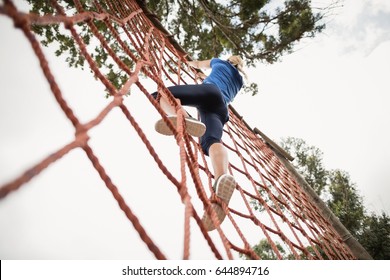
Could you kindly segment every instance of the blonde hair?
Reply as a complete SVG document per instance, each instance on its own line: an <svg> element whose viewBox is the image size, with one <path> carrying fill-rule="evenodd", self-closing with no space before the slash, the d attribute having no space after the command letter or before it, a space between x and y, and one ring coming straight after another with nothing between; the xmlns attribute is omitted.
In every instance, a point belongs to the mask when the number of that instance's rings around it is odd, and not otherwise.
<svg viewBox="0 0 390 280"><path fill-rule="evenodd" d="M232 55L226 60L228 61L238 69L243 75L246 81L247 79L248 81L248 77L244 69L244 62L241 57L236 55Z"/></svg>

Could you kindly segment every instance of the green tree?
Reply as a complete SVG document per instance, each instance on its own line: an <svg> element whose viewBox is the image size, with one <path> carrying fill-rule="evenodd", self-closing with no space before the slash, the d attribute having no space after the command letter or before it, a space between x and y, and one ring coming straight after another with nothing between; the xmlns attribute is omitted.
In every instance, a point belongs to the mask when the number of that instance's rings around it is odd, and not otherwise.
<svg viewBox="0 0 390 280"><path fill-rule="evenodd" d="M287 255L286 251L280 243L276 242L275 243L276 250L278 251L278 254L276 253L267 239L261 239L258 244L254 245L252 248L255 253L263 260L275 260L279 259L286 260L292 260L296 259L295 255L291 253ZM319 259L313 247L309 246L305 248L307 252L299 254L299 258L303 260L314 259ZM327 259L327 256L319 246L316 246L316 251L320 253L323 259ZM240 258L245 259L250 259L249 257L243 254L240 254Z"/></svg>
<svg viewBox="0 0 390 280"><path fill-rule="evenodd" d="M356 184L351 181L350 175L346 172L341 170L326 170L323 163L323 154L318 148L308 145L304 140L290 137L282 140L281 146L292 155L296 159L294 165L301 175L325 201L331 211L338 217L340 221L374 259L390 259L390 217L384 213L380 216L373 214L368 215L364 205L363 197L359 195ZM268 248L264 246L255 245L256 253L262 254L261 250L265 250L264 254L268 254ZM263 211L264 207L260 206L258 200L251 203L256 210ZM313 248L307 247L308 252L313 252ZM292 255L288 255L287 258L292 258ZM301 258L306 258L302 254Z"/></svg>
<svg viewBox="0 0 390 280"><path fill-rule="evenodd" d="M295 157L297 169L309 184L316 190L317 194L321 195L331 211L340 219L340 221L368 252L374 259L390 259L390 217L384 213L380 216L373 214L368 215L365 207L363 198L358 192L356 184L352 182L350 176L347 172L340 170L325 170L323 162L322 153L318 148L308 145L303 139L289 138L282 140L281 146L285 148L289 153Z"/></svg>
<svg viewBox="0 0 390 280"><path fill-rule="evenodd" d="M325 168L323 162L323 154L318 148L313 146L309 146L304 140L291 137L282 140L281 146L284 149L294 157L294 166L297 170L314 190L319 196L321 196L327 184L329 172Z"/></svg>
<svg viewBox="0 0 390 280"><path fill-rule="evenodd" d="M337 0L327 7L314 8L309 0L239 0L213 1L173 0L155 1L136 0L141 7L148 9L148 15L152 18L158 18L181 46L192 57L198 59L204 59L230 53L239 54L246 58L247 64L252 65L259 61L275 62L282 56L293 51L294 47L301 39L314 36L325 28L324 19L333 9L337 8ZM86 59L80 54L71 35L58 25L35 25L32 29L42 37L43 45L56 45L56 56L64 55L70 67L83 67ZM96 41L88 25L95 25L115 53L126 65L131 63L106 25L101 21L91 21L86 24L77 24L78 32L87 45L93 46ZM92 56L115 87L120 88L127 79L127 74L111 61L107 52L98 42L92 52ZM31 6L31 12L39 14L58 14L59 10L48 0L26 0ZM105 9L110 10L106 0L79 0L84 11L100 12L93 3L96 2ZM76 12L74 1L70 0L57 0L69 15ZM243 90L254 95L258 92L257 84L251 83Z"/></svg>
<svg viewBox="0 0 390 280"><path fill-rule="evenodd" d="M323 153L316 147L308 145L304 140L291 137L282 140L281 146L295 158L294 162L294 166L307 182L326 203L330 209L340 220L343 225L356 237L358 232L361 228L365 215L365 210L362 197L359 195L355 185L351 180L347 172L340 170L326 170L323 163Z"/></svg>
<svg viewBox="0 0 390 280"><path fill-rule="evenodd" d="M254 252L263 260L277 260L278 258L277 254L274 251L271 245L268 241L267 239L263 239L259 241L259 243L254 246L253 247ZM285 250L283 248L277 241L275 245L282 259L286 258L285 254ZM248 257L240 253L240 257L244 259L248 259Z"/></svg>
<svg viewBox="0 0 390 280"><path fill-rule="evenodd" d="M179 42L189 53L194 54L202 59L218 56L223 53L235 53L244 56L251 63L261 60L271 63L276 61L283 55L292 51L295 44L305 37L313 37L325 28L323 21L326 12L334 8L335 3L316 13L310 0L288 0L282 1L260 0L241 0L211 1L203 0L197 1L189 0L139 1L137 2L146 2L149 9L155 12L162 22L173 34Z"/></svg>
<svg viewBox="0 0 390 280"><path fill-rule="evenodd" d="M132 68L133 62L123 50L123 49L117 41L108 27L103 21L90 21L76 24L75 27L79 35L89 49L91 56L110 82L118 89L128 80L128 74L121 69L109 58L109 54L106 50L94 35L91 30L92 27L97 29L108 45L125 65ZM50 46L54 47L56 56L64 56L67 63L71 67L84 69L85 58L78 49L73 37L63 26L58 24L40 25L33 25L31 30L41 37L41 43L46 47ZM30 12L43 16L47 14L60 14L73 15L76 11L74 0L58 0L58 5L52 4L56 1L40 0L26 0L30 5ZM91 0L80 0L81 8L84 11L88 11L99 12L93 4ZM100 6L106 9L110 9L104 1L99 1ZM129 44L127 47L132 48Z"/></svg>
<svg viewBox="0 0 390 280"><path fill-rule="evenodd" d="M327 202L328 206L334 214L338 217L341 222L350 232L353 236L357 237L359 230L361 230L363 222L365 218L365 210L362 197L358 193L355 184L351 182L349 174L341 170L333 170L329 172L328 182L329 180L328 189L330 198Z"/></svg>
<svg viewBox="0 0 390 280"><path fill-rule="evenodd" d="M366 249L371 255L374 259L379 260L390 260L390 216L383 212L380 216L373 213L370 215L365 217L362 228L361 233L358 234L358 240Z"/></svg>

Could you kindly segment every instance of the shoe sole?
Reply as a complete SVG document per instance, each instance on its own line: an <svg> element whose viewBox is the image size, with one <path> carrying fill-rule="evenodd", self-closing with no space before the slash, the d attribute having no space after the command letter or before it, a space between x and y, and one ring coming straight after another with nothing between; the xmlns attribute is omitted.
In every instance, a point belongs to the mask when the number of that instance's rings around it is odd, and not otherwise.
<svg viewBox="0 0 390 280"><path fill-rule="evenodd" d="M219 180L217 184L217 190L216 195L221 199L228 205L231 198L234 190L236 186L236 182L233 176L229 175L223 175ZM216 214L218 219L220 225L224 221L226 214L220 204L213 202L212 207ZM202 219L204 225L207 231L213 231L216 227L212 220L210 216L205 212Z"/></svg>
<svg viewBox="0 0 390 280"><path fill-rule="evenodd" d="M186 132L191 135L195 137L200 137L204 134L206 130L206 126L201 122L200 121L187 118L185 118L186 126ZM159 133L165 135L169 135L167 136L173 135L173 131L169 128L166 122L162 119L158 120L155 125L155 130ZM177 117L175 116L167 116L176 128L177 122Z"/></svg>

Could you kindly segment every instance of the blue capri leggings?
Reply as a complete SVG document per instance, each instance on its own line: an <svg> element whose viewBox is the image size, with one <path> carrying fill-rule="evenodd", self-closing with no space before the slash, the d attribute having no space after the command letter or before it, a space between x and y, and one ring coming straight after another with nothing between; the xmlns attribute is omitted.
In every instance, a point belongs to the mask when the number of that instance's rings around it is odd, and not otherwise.
<svg viewBox="0 0 390 280"><path fill-rule="evenodd" d="M223 126L229 119L227 106L224 102L222 95L218 87L212 84L198 84L194 85L181 85L168 87L169 91L173 94L174 97L179 99L182 105L187 106L196 107L200 115L201 120L206 126L206 132L201 138L201 146L203 151L207 156L209 153L209 149L212 144L221 142L223 131ZM157 92L152 95L156 98Z"/></svg>

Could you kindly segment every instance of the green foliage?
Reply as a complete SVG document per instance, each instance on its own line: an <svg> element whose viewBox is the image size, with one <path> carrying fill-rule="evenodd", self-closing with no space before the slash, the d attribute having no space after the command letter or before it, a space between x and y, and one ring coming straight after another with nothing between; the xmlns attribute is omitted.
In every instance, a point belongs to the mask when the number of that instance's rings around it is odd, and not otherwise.
<svg viewBox="0 0 390 280"><path fill-rule="evenodd" d="M239 54L246 58L250 65L258 61L275 62L283 55L292 51L295 44L303 38L312 37L323 30L325 26L322 22L324 14L314 13L310 0L287 0L283 2L266 0L248 0L206 1L170 0L164 1L152 0L147 2L149 9L155 12L183 47L199 59L207 59L229 53Z"/></svg>
<svg viewBox="0 0 390 280"><path fill-rule="evenodd" d="M261 212L265 210L265 208L262 203L264 203L269 206L268 207L273 209L277 211L283 211L287 207L278 201L283 201L282 195L277 192L271 193L275 189L271 184L267 184L267 190L263 188L259 188L258 191L260 196L263 200L265 202L260 202L259 200L253 199L250 200L250 204L253 208L255 210Z"/></svg>
<svg viewBox="0 0 390 280"><path fill-rule="evenodd" d="M207 59L229 54L243 55L249 67L259 61L275 62L283 55L292 51L295 44L305 37L312 37L323 30L325 25L321 23L327 9L323 9L324 14L320 13L314 13L310 0L287 0L283 1L269 0L246 0L208 1L178 0L152 1L136 0L142 6L146 6L155 14L184 49L193 57L197 59ZM43 45L48 46L53 44L56 48L55 55L60 56L65 56L66 61L70 67L79 67L83 69L85 65L85 57L81 55L77 45L68 31L62 25L33 25L33 31L41 36ZM87 46L97 46L92 52L92 56L113 85L119 89L128 76L111 62L106 50L96 40L87 24L76 24L77 30ZM102 35L121 60L125 60L127 56L115 40L105 23L101 21L91 21ZM31 12L42 15L47 14L58 14L56 8L48 0L26 0L31 6ZM77 12L73 0L59 0L61 5L69 16ZM258 94L258 85L253 82L244 87L243 92L254 95ZM98 12L91 0L80 0L83 10ZM106 1L100 0L98 4L108 9ZM130 50L132 46L127 46Z"/></svg>
<svg viewBox="0 0 390 280"><path fill-rule="evenodd" d="M350 231L352 235L356 237L358 232L361 228L365 214L365 210L362 197L358 193L355 184L352 182L348 173L341 170L326 170L323 163L323 153L317 148L313 146L309 146L304 140L290 137L283 140L281 146L295 158L295 166L298 171L319 196L320 194L326 202L329 208L340 220L343 225Z"/></svg>
<svg viewBox="0 0 390 280"><path fill-rule="evenodd" d="M365 217L362 228L361 232L358 236L359 241L366 249L374 259L379 260L390 260L390 216L383 212L380 216L375 214L370 215Z"/></svg>
<svg viewBox="0 0 390 280"><path fill-rule="evenodd" d="M291 253L288 254L281 244L276 241L274 245L279 253L277 255L276 253L267 239L261 239L258 244L254 245L252 248L255 253L263 260L279 260L277 259L286 260L292 260L299 259L303 260L316 259L320 259L317 253L321 255L322 259L328 259L327 256L320 247L316 245L315 251L312 246L305 247L305 252L300 253L298 257ZM248 260L250 259L247 255L240 254L240 258Z"/></svg>
<svg viewBox="0 0 390 280"><path fill-rule="evenodd" d="M362 198L358 193L356 185L351 181L350 176L347 172L340 170L326 170L323 163L322 152L317 148L309 145L301 139L293 138L290 137L282 141L281 146L295 158L295 166L298 171L313 188L317 194L322 196L326 202L329 208L340 220L340 221L374 259L390 259L390 217L384 213L379 217L375 214L367 215ZM256 200L251 202L255 210L263 211L264 207ZM255 245L256 250L264 250L267 255L267 247ZM307 247L308 252L315 257L313 248ZM327 258L320 248L316 248L323 258ZM285 258L291 259L295 256L289 255ZM300 258L307 258L303 253Z"/></svg>
<svg viewBox="0 0 390 280"><path fill-rule="evenodd" d="M310 259L309 256L311 256L313 260L314 259L320 259L318 255L317 257L317 252L318 252L323 260L325 260L329 259L327 255L325 253L320 246L316 245L315 246L315 250L312 246L308 246L305 248L307 253L303 254L302 252L300 255L300 259L304 260L308 260ZM294 255L289 255L289 259L295 259Z"/></svg>
<svg viewBox="0 0 390 280"><path fill-rule="evenodd" d="M356 185L352 182L348 173L339 169L327 171L324 167L322 161L322 152L316 148L308 146L302 139L288 138L282 142L282 146L289 152L296 157L299 172L314 188L317 192L327 198L326 201L329 208L340 220L340 221L348 230L369 253L375 259L390 259L390 217L384 213L379 217L374 214L368 215L363 202L363 198L359 195ZM321 186L321 188L315 188L315 186Z"/></svg>
<svg viewBox="0 0 390 280"><path fill-rule="evenodd" d="M86 60L84 55L80 51L79 47L70 32L66 27L60 24L52 24L48 25L32 25L32 29L41 39L41 43L45 46L53 45L56 49L55 56L64 56L67 63L71 67L84 69ZM93 34L88 23L80 23L73 26L88 49L88 51L100 70L112 84L118 89L125 83L128 78L128 74L115 63L113 63L112 59L109 55L107 48L104 47ZM109 47L123 63L131 69L134 66L133 63L110 31L107 25L102 21L93 20L89 24L97 28ZM59 10L47 0L25 0L31 4L31 12L41 15L50 14L60 14ZM68 16L77 12L73 1L69 0L61 0L61 4ZM81 0L82 8L88 11L98 12L94 7L89 0ZM113 28L118 28L118 26L113 25ZM104 8L104 2L100 3ZM107 91L107 98L110 94ZM130 50L132 46L127 46Z"/></svg>
<svg viewBox="0 0 390 280"><path fill-rule="evenodd" d="M257 244L252 248L257 255L263 260L277 260L278 258L277 254L276 254L272 248L271 244L269 243L267 239L263 239L261 240L260 240L258 244ZM281 245L277 242L276 241L275 245L279 253L282 258L285 258L285 251ZM240 257L244 259L248 259L248 256L247 256L240 254Z"/></svg>
<svg viewBox="0 0 390 280"><path fill-rule="evenodd" d="M329 181L328 190L330 195L330 199L327 203L332 212L338 217L343 225L356 237L359 230L361 229L364 218L364 213L365 211L362 198L358 193L356 189L355 184L351 182L349 174L344 171L338 170L334 170L329 172Z"/></svg>
<svg viewBox="0 0 390 280"><path fill-rule="evenodd" d="M72 37L68 34L58 25L32 25L32 30L42 38L41 42L44 46L48 46L53 44L57 45L57 49L55 52L56 56L66 55L66 61L70 67L78 68L79 67L83 68L85 60L84 56L81 56ZM31 12L41 15L50 14L57 14L56 9L46 0L26 0L31 6ZM65 8L70 10L74 9L73 1L65 0L63 2ZM90 38L90 34L86 33L86 29L84 26L82 36L88 42Z"/></svg>
<svg viewBox="0 0 390 280"><path fill-rule="evenodd" d="M244 94L251 94L253 96L257 94L258 92L258 84L256 83L251 83L249 84L244 86L243 91Z"/></svg>
<svg viewBox="0 0 390 280"><path fill-rule="evenodd" d="M322 162L323 158L323 153L317 148L313 146L309 146L304 140L290 137L282 140L281 146L296 159L294 161L294 166L318 195L321 195L327 183L329 173L324 167Z"/></svg>

